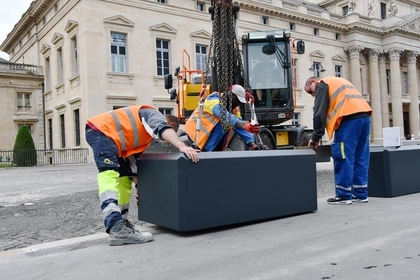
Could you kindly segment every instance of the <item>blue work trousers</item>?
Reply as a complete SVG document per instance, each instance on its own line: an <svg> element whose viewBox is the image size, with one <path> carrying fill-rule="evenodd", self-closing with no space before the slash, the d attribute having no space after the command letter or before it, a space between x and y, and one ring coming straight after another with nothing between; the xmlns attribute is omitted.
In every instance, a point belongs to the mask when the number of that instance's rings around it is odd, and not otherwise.
<svg viewBox="0 0 420 280"><path fill-rule="evenodd" d="M345 199L351 199L353 194L360 199L364 199L368 197L368 174L370 157L369 140L371 120L369 116L343 121L335 132L334 141L331 147L334 163L334 167L336 191L336 196Z"/></svg>

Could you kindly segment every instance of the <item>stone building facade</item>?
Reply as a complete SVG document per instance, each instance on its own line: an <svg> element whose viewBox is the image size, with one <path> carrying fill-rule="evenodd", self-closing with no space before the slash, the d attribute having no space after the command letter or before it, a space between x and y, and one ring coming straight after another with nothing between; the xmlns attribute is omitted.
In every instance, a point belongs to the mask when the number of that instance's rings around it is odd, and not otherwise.
<svg viewBox="0 0 420 280"><path fill-rule="evenodd" d="M18 64L10 63L5 60L0 60L0 125L1 129L0 138L0 149L9 150L13 149L16 136L18 131L21 126L26 125L31 133L36 147L43 150L45 141L43 131L44 125L43 120L42 85L44 77L42 67L38 66L23 64Z"/></svg>
<svg viewBox="0 0 420 280"><path fill-rule="evenodd" d="M62 148L87 147L84 137L83 128L86 119L101 112L122 106L144 103L151 104L165 113L176 113L176 105L164 88L163 79L164 74L173 72L181 63L181 55L184 49L191 55L191 64L200 67L208 49L211 33L211 20L208 11L211 1L207 0L82 0L35 0L1 45L0 49L8 53L12 62L43 66L45 92L39 98L45 99L45 135L37 135L45 138L47 148ZM289 29L294 38L304 40L306 44L306 54L296 55L297 91L297 113L300 123L312 127L313 98L303 91L304 81L310 76L339 76L349 79L363 94L373 108L372 129L372 144L382 143L382 127L401 126L403 135L419 135L419 64L417 57L420 51L420 5L419 1L355 0L348 1L338 0L311 1L289 0L243 0L234 2L240 6L238 25L238 38L246 31Z"/></svg>

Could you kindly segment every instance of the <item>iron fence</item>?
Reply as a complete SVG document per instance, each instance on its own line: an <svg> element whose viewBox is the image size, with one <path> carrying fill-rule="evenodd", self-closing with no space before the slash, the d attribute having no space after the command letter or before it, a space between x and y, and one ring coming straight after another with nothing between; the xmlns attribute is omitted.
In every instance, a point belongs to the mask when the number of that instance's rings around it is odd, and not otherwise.
<svg viewBox="0 0 420 280"><path fill-rule="evenodd" d="M23 166L46 165L75 164L80 163L87 163L89 152L89 150L85 148L79 148L75 149L63 149L41 150L35 150L36 158L34 156L34 151L21 151L15 152L12 150L0 150L0 166Z"/></svg>

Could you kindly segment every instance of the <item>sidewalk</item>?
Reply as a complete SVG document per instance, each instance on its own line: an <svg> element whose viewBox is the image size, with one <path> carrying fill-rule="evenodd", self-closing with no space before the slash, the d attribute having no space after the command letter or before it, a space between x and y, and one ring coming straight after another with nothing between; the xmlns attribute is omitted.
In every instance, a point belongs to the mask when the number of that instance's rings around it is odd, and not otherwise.
<svg viewBox="0 0 420 280"><path fill-rule="evenodd" d="M324 198L318 199L318 211L312 213L262 222L203 231L195 233L181 234L148 224L140 230L152 230L156 239L148 244L113 247L108 246L106 234L101 234L38 245L19 250L0 252L0 272L3 279L55 279L206 279L370 279L418 279L420 272L420 203L420 193L393 198L370 198L369 203L363 204L354 203L348 206L334 205L327 205Z"/></svg>

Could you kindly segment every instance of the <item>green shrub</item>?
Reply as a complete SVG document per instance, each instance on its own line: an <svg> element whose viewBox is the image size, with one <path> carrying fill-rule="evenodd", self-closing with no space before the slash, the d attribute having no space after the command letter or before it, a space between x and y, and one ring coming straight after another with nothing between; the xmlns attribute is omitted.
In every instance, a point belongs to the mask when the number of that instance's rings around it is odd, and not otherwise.
<svg viewBox="0 0 420 280"><path fill-rule="evenodd" d="M16 138L13 150L13 163L19 166L33 166L37 164L37 154L35 148L34 142L30 133L27 126L22 126L19 130Z"/></svg>

